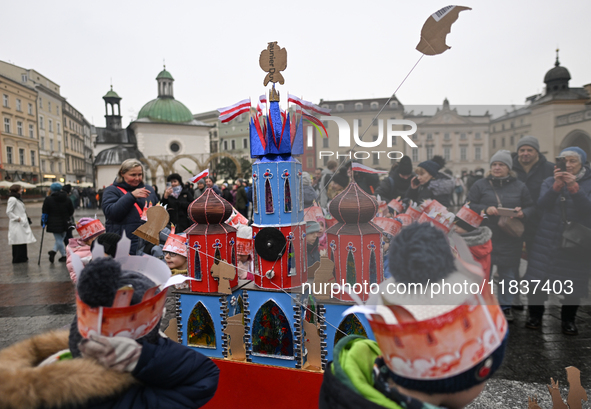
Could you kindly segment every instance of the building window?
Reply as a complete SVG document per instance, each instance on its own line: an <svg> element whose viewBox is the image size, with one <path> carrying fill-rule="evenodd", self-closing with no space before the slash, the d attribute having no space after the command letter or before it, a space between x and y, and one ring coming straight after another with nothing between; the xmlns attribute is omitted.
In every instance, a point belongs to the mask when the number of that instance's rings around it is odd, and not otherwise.
<svg viewBox="0 0 591 409"><path fill-rule="evenodd" d="M65 143L64 145L66 149L69 147L68 139L68 135L65 135Z"/></svg>
<svg viewBox="0 0 591 409"><path fill-rule="evenodd" d="M36 151L30 151L31 159L31 166L35 166L36 165L35 162L36 157L35 152Z"/></svg>
<svg viewBox="0 0 591 409"><path fill-rule="evenodd" d="M494 150L496 147L496 139L493 139L492 142L492 146Z"/></svg>
<svg viewBox="0 0 591 409"><path fill-rule="evenodd" d="M481 160L481 148L480 146L476 146L475 149L475 160Z"/></svg>
<svg viewBox="0 0 591 409"><path fill-rule="evenodd" d="M29 124L29 136L30 138L34 138L34 128L33 124Z"/></svg>
<svg viewBox="0 0 591 409"><path fill-rule="evenodd" d="M324 156L323 159L323 166L326 166L328 161L329 160L327 156Z"/></svg>
<svg viewBox="0 0 591 409"><path fill-rule="evenodd" d="M17 121L17 133L19 136L23 136L23 125L21 121Z"/></svg>
<svg viewBox="0 0 591 409"><path fill-rule="evenodd" d="M22 104L20 99L16 99L16 110L20 112L22 112Z"/></svg>
<svg viewBox="0 0 591 409"><path fill-rule="evenodd" d="M231 150L235 150L236 148L236 144L234 139L232 139L231 142Z"/></svg>
<svg viewBox="0 0 591 409"><path fill-rule="evenodd" d="M378 165L379 163L379 153L373 153L372 156L372 164L374 165Z"/></svg>
<svg viewBox="0 0 591 409"><path fill-rule="evenodd" d="M49 132L53 132L53 123L52 119L48 119L48 128Z"/></svg>
<svg viewBox="0 0 591 409"><path fill-rule="evenodd" d="M27 74L21 74L21 80L24 84L25 83L28 81L28 77Z"/></svg>
<svg viewBox="0 0 591 409"><path fill-rule="evenodd" d="M248 143L247 138L243 138L243 149L247 149L248 147Z"/></svg>
<svg viewBox="0 0 591 409"><path fill-rule="evenodd" d="M476 139L480 140L481 138L481 134L480 132L476 132L475 135L475 139Z"/></svg>
<svg viewBox="0 0 591 409"><path fill-rule="evenodd" d="M322 141L323 148L329 148L329 141L328 137L324 138L323 136Z"/></svg>
<svg viewBox="0 0 591 409"><path fill-rule="evenodd" d="M39 97L39 106L42 110L43 108L43 102L41 97Z"/></svg>
<svg viewBox="0 0 591 409"><path fill-rule="evenodd" d="M52 151L53 153L54 149L54 143L53 139L50 139L49 142L50 147L50 151Z"/></svg>
<svg viewBox="0 0 591 409"><path fill-rule="evenodd" d="M20 148L19 151L19 161L20 165L25 165L25 149Z"/></svg>
<svg viewBox="0 0 591 409"><path fill-rule="evenodd" d="M13 162L13 148L11 147L6 147L7 157L6 156L7 162L7 164L12 164Z"/></svg>
<svg viewBox="0 0 591 409"><path fill-rule="evenodd" d="M51 112L51 103L49 100L47 104L48 108L48 112L52 113Z"/></svg>
<svg viewBox="0 0 591 409"><path fill-rule="evenodd" d="M467 159L467 147L463 146L461 147L460 148L460 160L462 161L466 161Z"/></svg>
<svg viewBox="0 0 591 409"><path fill-rule="evenodd" d="M336 110L339 112L344 110L344 104L340 103L336 105Z"/></svg>
<svg viewBox="0 0 591 409"><path fill-rule="evenodd" d="M61 134L61 125L58 121L56 124L57 132L58 135Z"/></svg>
<svg viewBox="0 0 591 409"><path fill-rule="evenodd" d="M3 94L3 105L4 107L8 107L9 105L9 96L5 94Z"/></svg>
<svg viewBox="0 0 591 409"><path fill-rule="evenodd" d="M467 139L466 134L467 133L461 133L460 135L460 139L462 140L466 140Z"/></svg>
<svg viewBox="0 0 591 409"><path fill-rule="evenodd" d="M8 118L4 118L4 131L5 133L9 133L11 132L10 127L11 129L10 119Z"/></svg>
<svg viewBox="0 0 591 409"><path fill-rule="evenodd" d="M391 101L390 104L390 108L394 108L394 109L398 107L398 102L396 101Z"/></svg>
<svg viewBox="0 0 591 409"><path fill-rule="evenodd" d="M428 133L427 136L427 141L432 141L433 139L433 135L430 133Z"/></svg>
<svg viewBox="0 0 591 409"><path fill-rule="evenodd" d="M504 147L505 147L505 138L504 136L501 140L501 146Z"/></svg>
<svg viewBox="0 0 591 409"><path fill-rule="evenodd" d="M450 161L451 159L451 148L449 147L444 147L444 158L446 161Z"/></svg>
<svg viewBox="0 0 591 409"><path fill-rule="evenodd" d="M40 148L43 150L45 150L45 137L41 136L40 139Z"/></svg>
<svg viewBox="0 0 591 409"><path fill-rule="evenodd" d="M54 163L52 162L50 162L50 172L54 172Z"/></svg>
<svg viewBox="0 0 591 409"><path fill-rule="evenodd" d="M228 149L228 145L227 140L224 140L223 143L224 151L227 151Z"/></svg>
<svg viewBox="0 0 591 409"><path fill-rule="evenodd" d="M57 143L58 148L58 152L61 152L62 151L61 146L61 141L58 140Z"/></svg>
<svg viewBox="0 0 591 409"><path fill-rule="evenodd" d="M444 140L447 141L451 140L451 138L449 133L445 133L444 136Z"/></svg>
<svg viewBox="0 0 591 409"><path fill-rule="evenodd" d="M314 166L313 159L315 159L311 156L307 156L307 166L309 169L313 167Z"/></svg>
<svg viewBox="0 0 591 409"><path fill-rule="evenodd" d="M358 128L361 128L362 126L362 119L358 119L357 122L358 120Z"/></svg>
<svg viewBox="0 0 591 409"><path fill-rule="evenodd" d="M43 116L40 116L39 119L39 128L43 130L44 128L44 120Z"/></svg>
<svg viewBox="0 0 591 409"><path fill-rule="evenodd" d="M511 146L513 146L515 142L515 137L513 136L510 137L510 142Z"/></svg>
<svg viewBox="0 0 591 409"><path fill-rule="evenodd" d="M61 161L58 165L59 171L59 173L62 173L62 167L63 169L62 163Z"/></svg>
<svg viewBox="0 0 591 409"><path fill-rule="evenodd" d="M28 103L28 113L29 115L33 115L33 107L31 103Z"/></svg>
<svg viewBox="0 0 591 409"><path fill-rule="evenodd" d="M59 105L56 105L56 114L59 115L60 114L59 111Z"/></svg>
<svg viewBox="0 0 591 409"><path fill-rule="evenodd" d="M426 148L426 155L427 160L430 160L433 156L433 147L429 146L427 147Z"/></svg>
<svg viewBox="0 0 591 409"><path fill-rule="evenodd" d="M46 171L46 162L45 160L41 160L41 171L44 172Z"/></svg>
<svg viewBox="0 0 591 409"><path fill-rule="evenodd" d="M359 102L355 103L355 110L358 111L362 110L363 108L363 103Z"/></svg>
<svg viewBox="0 0 591 409"><path fill-rule="evenodd" d="M417 148L412 148L412 161L414 162L418 162L419 160L419 149Z"/></svg>

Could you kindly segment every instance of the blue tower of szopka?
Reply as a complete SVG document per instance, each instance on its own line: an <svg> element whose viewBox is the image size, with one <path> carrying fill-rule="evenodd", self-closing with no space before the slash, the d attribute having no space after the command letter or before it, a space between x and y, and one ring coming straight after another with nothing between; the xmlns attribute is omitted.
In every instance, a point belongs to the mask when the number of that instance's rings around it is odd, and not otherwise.
<svg viewBox="0 0 591 409"><path fill-rule="evenodd" d="M266 118L260 111L250 122L251 157L257 159L252 167L253 187L253 237L255 241L255 282L257 286L270 289L281 288L285 289L298 287L307 280L307 260L305 238L305 225L304 218L302 165L293 155L303 155L303 129L301 117L293 127L290 123L291 115L280 108L280 96L274 85L269 92L268 102L269 108Z"/></svg>

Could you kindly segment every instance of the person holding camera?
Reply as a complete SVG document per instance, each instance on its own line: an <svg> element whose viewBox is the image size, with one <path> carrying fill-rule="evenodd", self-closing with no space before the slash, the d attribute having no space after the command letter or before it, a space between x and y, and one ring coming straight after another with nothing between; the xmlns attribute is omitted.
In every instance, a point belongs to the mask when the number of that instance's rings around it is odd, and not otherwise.
<svg viewBox="0 0 591 409"><path fill-rule="evenodd" d="M515 174L511 169L513 164L510 151L500 150L490 158L490 171L487 176L475 182L468 193L468 200L470 209L478 213L484 212L489 216L487 225L492 231L492 243L491 264L497 266L497 272L500 280L504 280L504 292L501 287L497 293L497 297L506 318L510 323L514 319L511 308L514 295L507 291L512 280L519 280L519 267L522 249L523 222L527 220L534 210L533 203L526 185L517 179ZM502 216L499 212L508 212L512 216Z"/></svg>
<svg viewBox="0 0 591 409"><path fill-rule="evenodd" d="M525 279L530 280L530 290L528 294L529 314L526 327L532 329L541 329L544 304L550 293L564 296L561 312L562 332L567 335L578 335L578 330L574 322L581 298L588 297L589 275L591 268L591 249L584 246L568 246L565 240L569 227L576 227L580 233L574 239L580 243L591 240L591 169L586 165L587 157L585 151L578 147L568 147L562 151L556 161L554 176L546 179L542 185L538 205L542 213L540 223L534 238ZM537 291L533 291L533 284L537 282L531 280L540 280Z"/></svg>

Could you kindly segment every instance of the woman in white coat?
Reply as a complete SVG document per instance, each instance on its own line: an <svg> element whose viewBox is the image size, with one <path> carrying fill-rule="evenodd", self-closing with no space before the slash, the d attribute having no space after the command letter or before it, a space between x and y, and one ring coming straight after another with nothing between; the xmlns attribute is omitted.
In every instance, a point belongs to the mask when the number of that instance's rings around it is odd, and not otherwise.
<svg viewBox="0 0 591 409"><path fill-rule="evenodd" d="M28 261L27 250L27 244L36 242L29 223L24 202L21 199L21 185L15 184L9 188L9 197L6 210L9 220L8 242L12 247L12 263L22 263Z"/></svg>

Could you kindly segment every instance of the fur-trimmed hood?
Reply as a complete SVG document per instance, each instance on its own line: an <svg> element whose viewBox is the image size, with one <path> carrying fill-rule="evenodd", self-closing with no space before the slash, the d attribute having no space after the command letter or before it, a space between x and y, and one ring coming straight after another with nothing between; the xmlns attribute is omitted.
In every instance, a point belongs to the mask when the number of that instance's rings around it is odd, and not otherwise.
<svg viewBox="0 0 591 409"><path fill-rule="evenodd" d="M93 360L83 358L59 361L51 364L39 367L39 363L56 352L68 348L68 331L57 331L40 335L15 344L0 351L0 409L25 408L54 408L83 405L91 400L102 399L121 394L138 381L129 373L120 373L106 368Z"/></svg>
<svg viewBox="0 0 591 409"><path fill-rule="evenodd" d="M464 240L469 247L472 247L484 244L489 241L492 237L492 232L489 227L484 226L480 226L480 227L471 232L467 233L461 235Z"/></svg>

